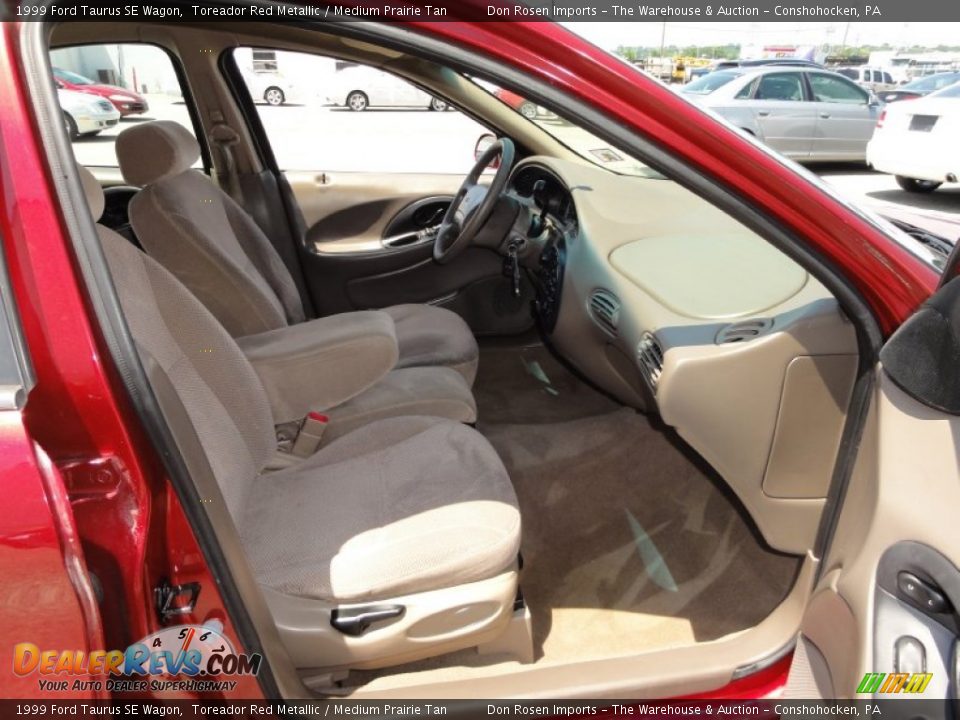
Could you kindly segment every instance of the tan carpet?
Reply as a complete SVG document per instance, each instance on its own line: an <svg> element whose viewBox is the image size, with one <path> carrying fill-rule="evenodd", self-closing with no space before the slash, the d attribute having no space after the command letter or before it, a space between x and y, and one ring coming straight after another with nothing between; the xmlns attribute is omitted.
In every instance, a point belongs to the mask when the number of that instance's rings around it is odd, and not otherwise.
<svg viewBox="0 0 960 720"><path fill-rule="evenodd" d="M588 387L541 348L520 349L484 348L476 388L481 430L498 450L515 484L523 519L521 587L533 617L537 662L550 663L623 655L711 640L756 625L789 593L801 559L773 552L760 541L741 507L711 470L672 433ZM391 674L447 668L461 676L500 658L483 658L467 652L391 670L351 674L350 685L363 684Z"/></svg>
<svg viewBox="0 0 960 720"><path fill-rule="evenodd" d="M522 589L533 615L538 654L551 660L619 654L713 639L752 626L768 615L788 593L799 566L799 559L769 550L754 532L741 507L714 473L668 429L656 427L645 417L620 405L584 384L540 346L522 350L485 348L476 390L481 430L491 440L506 464L518 494L524 524Z"/></svg>

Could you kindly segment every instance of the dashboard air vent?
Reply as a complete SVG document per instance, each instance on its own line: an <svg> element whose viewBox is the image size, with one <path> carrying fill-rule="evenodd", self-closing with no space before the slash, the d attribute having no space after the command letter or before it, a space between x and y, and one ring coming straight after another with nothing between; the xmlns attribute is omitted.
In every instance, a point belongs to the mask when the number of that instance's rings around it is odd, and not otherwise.
<svg viewBox="0 0 960 720"><path fill-rule="evenodd" d="M589 308L592 317L597 324L610 335L616 336L618 332L617 328L619 320L620 302L618 298L609 291L604 289L597 289L589 296Z"/></svg>
<svg viewBox="0 0 960 720"><path fill-rule="evenodd" d="M651 387L655 390L662 372L663 366L663 351L657 339L650 332L645 332L641 338L637 349L638 359L649 380Z"/></svg>
<svg viewBox="0 0 960 720"><path fill-rule="evenodd" d="M773 324L773 319L753 319L745 321L734 323L723 328L719 331L716 337L716 344L722 344L737 343L749 341L764 334L772 328Z"/></svg>

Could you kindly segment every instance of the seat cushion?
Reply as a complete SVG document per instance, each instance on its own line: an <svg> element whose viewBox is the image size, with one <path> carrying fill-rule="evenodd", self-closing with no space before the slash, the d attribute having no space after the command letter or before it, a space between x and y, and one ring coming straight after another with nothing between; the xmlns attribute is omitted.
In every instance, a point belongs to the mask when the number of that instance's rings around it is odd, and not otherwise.
<svg viewBox="0 0 960 720"><path fill-rule="evenodd" d="M331 421L324 434L324 442L346 434L362 426L381 419L404 416L427 416L444 418L464 423L475 423L477 419L476 401L464 377L450 367L412 367L392 370L372 387L340 405L325 411Z"/></svg>
<svg viewBox="0 0 960 720"><path fill-rule="evenodd" d="M403 304L382 309L394 319L399 349L398 368L424 366L448 366L460 372L471 386L476 376L479 354L477 342L470 328L460 316L449 310L425 304Z"/></svg>
<svg viewBox="0 0 960 720"><path fill-rule="evenodd" d="M258 477L238 529L260 583L284 593L336 603L377 601L491 578L515 563L520 544L520 516L517 500L505 468L491 445L477 431L453 421L419 416L377 421L337 439L298 466Z"/></svg>

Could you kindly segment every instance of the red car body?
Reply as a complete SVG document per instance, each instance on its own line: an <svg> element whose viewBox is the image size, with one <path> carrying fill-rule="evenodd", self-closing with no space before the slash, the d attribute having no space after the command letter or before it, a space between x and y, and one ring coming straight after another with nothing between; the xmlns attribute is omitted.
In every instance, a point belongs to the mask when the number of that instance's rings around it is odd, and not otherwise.
<svg viewBox="0 0 960 720"><path fill-rule="evenodd" d="M148 102L139 94L118 86L98 83L78 75L54 67L53 74L58 87L79 92L96 95L107 99L120 113L122 117L146 112L149 108ZM80 83L79 78L87 81Z"/></svg>
<svg viewBox="0 0 960 720"><path fill-rule="evenodd" d="M201 623L218 617L238 651L243 649L212 571L112 363L98 326L51 179L19 60L21 25L7 22L0 38L0 181L0 236L12 302L34 377L27 404L0 412L0 480L6 492L0 515L0 608L0 662L9 667L6 655L15 642L40 639L63 648L121 647L159 628L150 591L162 577L173 583L201 582L205 589L189 621ZM871 309L883 333L890 334L935 290L937 273L853 209L725 126L705 120L705 115L656 82L646 78L557 24L512 22L412 22L408 28L495 59L580 100L624 128L648 138L742 198L803 241L807 250L842 273ZM775 695L785 682L789 661L782 660L757 674L715 691L714 698ZM35 696L37 688L0 671L0 697ZM230 697L257 697L263 688L247 677ZM88 571L100 581L95 593Z"/></svg>
<svg viewBox="0 0 960 720"><path fill-rule="evenodd" d="M527 118L532 119L536 117L538 113L538 109L536 104L518 94L506 89L500 88L495 91L495 96L503 102L519 112Z"/></svg>

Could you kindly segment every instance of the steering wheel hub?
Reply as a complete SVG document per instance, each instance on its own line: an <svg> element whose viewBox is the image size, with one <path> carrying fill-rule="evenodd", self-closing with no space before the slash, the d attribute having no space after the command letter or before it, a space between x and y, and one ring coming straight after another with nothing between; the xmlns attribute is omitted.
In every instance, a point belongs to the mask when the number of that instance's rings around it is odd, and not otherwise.
<svg viewBox="0 0 960 720"><path fill-rule="evenodd" d="M513 142L508 138L500 138L486 149L464 181L447 210L436 234L433 255L438 263L445 264L461 253L469 246L490 217L506 186L513 163L515 151ZM481 174L499 157L501 161L489 185L480 184Z"/></svg>

